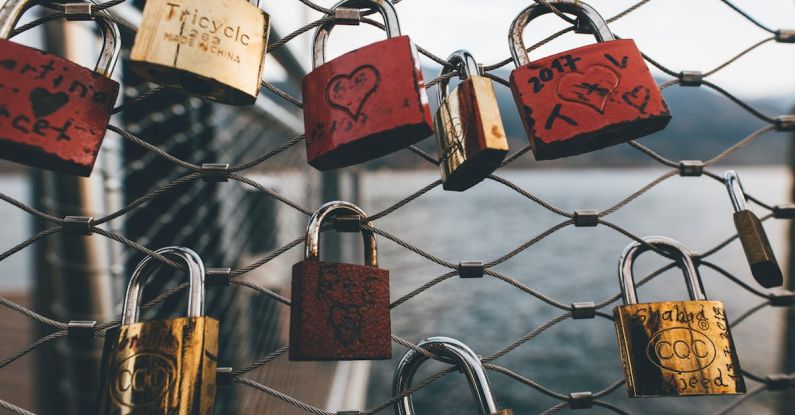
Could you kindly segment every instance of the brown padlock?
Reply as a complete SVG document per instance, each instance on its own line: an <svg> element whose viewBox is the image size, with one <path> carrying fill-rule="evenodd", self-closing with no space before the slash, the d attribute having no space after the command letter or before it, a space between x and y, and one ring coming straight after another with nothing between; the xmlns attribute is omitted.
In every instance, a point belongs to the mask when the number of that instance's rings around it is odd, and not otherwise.
<svg viewBox="0 0 795 415"><path fill-rule="evenodd" d="M179 247L165 247L155 252L187 265L189 279L187 317L165 320L138 322L143 280L149 276L159 264L148 257L137 266L130 280L123 308L121 326L110 330L106 334L103 363L101 368L102 382L99 391L99 415L211 415L214 409L218 347L218 321L213 318L204 316L204 282L205 270L200 257L190 249Z"/></svg>
<svg viewBox="0 0 795 415"><path fill-rule="evenodd" d="M508 409L499 410L488 378L478 355L463 343L455 339L440 336L426 339L418 343L419 347L434 355L443 362L457 366L459 370L467 378L479 415L512 415L512 411ZM427 356L411 348L398 363L393 380L393 396L401 396L411 388L414 376L421 364L428 360ZM414 415L413 402L410 393L394 403L394 415Z"/></svg>
<svg viewBox="0 0 795 415"><path fill-rule="evenodd" d="M627 389L630 397L683 396L736 394L745 394L746 387L722 301L707 301L698 270L693 260L693 254L679 242L665 237L654 236L643 238L646 243L634 242L625 249L619 261L619 277L624 305L616 306L613 311L619 348L625 373ZM632 268L637 256L649 249L647 243L675 256L684 273L691 301L643 303L638 304Z"/></svg>
<svg viewBox="0 0 795 415"><path fill-rule="evenodd" d="M750 209L747 203L744 190L736 171L727 171L724 176L725 183L735 210L734 220L738 235L752 272L754 279L765 288L777 287L783 285L783 275L761 221Z"/></svg>
<svg viewBox="0 0 795 415"><path fill-rule="evenodd" d="M342 212L359 216L367 225L365 212L350 202L335 201L324 204L311 218L308 225L304 260L294 265L292 272L292 299L291 310L289 359L295 361L320 360L383 360L391 358L391 329L389 299L389 271L378 267L376 240L372 231L362 229L365 245L366 265L322 262L319 258L319 239L321 227L328 216Z"/></svg>
<svg viewBox="0 0 795 415"><path fill-rule="evenodd" d="M437 87L439 106L435 119L436 138L439 155L443 186L444 190L463 191L479 183L500 166L508 151L508 144L499 109L497 100L491 80L480 75L479 67L471 54L464 50L457 50L448 59L449 65L443 68L441 75L445 75L456 68L463 82L450 94L448 90L449 79L443 79Z"/></svg>

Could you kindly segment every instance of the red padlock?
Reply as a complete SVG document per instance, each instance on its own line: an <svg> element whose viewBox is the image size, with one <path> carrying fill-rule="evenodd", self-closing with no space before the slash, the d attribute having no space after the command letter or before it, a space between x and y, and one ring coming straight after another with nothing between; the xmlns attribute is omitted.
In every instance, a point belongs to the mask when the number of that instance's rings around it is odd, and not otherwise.
<svg viewBox="0 0 795 415"><path fill-rule="evenodd" d="M334 201L324 205L312 216L308 225L304 260L294 265L292 272L292 292L289 359L294 361L333 360L385 360L391 358L391 327L389 297L389 271L378 268L376 239L371 231L363 229L366 265L320 262L319 257L319 236L322 224L329 215L341 212L356 215L367 225L365 212L349 202Z"/></svg>
<svg viewBox="0 0 795 415"><path fill-rule="evenodd" d="M599 43L574 49L531 62L527 54L523 39L523 31L531 20L552 11L547 7L538 3L528 7L513 22L510 34L512 56L517 67L510 75L511 88L536 160L548 160L585 153L638 138L663 129L672 117L659 89L633 39L616 40L602 17L590 6L580 1L570 0L549 0L549 4L562 12L576 15L579 23L587 22Z"/></svg>
<svg viewBox="0 0 795 415"><path fill-rule="evenodd" d="M335 19L319 27L316 33L313 56L314 69L302 81L307 157L309 164L321 171L353 165L380 157L422 140L433 133L432 119L416 47L408 36L401 36L396 12L390 0L344 0L333 7ZM325 63L325 48L328 37L335 24L359 24L359 11L348 7L359 9L367 8L379 11L384 18L388 38L345 54Z"/></svg>
<svg viewBox="0 0 795 415"><path fill-rule="evenodd" d="M93 71L60 57L7 40L22 14L35 3L25 0L9 0L0 9L0 156L4 159L71 174L89 176L96 160L119 89L119 84L110 78L118 56L121 38L117 26L102 16L94 16L88 9L85 15L67 15L71 20L96 20L105 38L100 60Z"/></svg>

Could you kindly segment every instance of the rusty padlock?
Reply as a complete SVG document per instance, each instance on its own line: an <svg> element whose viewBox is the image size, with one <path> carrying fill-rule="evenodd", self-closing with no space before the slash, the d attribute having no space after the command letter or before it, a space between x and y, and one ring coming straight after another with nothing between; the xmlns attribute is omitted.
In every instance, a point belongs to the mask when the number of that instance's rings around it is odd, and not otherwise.
<svg viewBox="0 0 795 415"><path fill-rule="evenodd" d="M766 288L770 288L783 285L783 276L761 221L749 208L740 179L735 171L727 171L724 176L725 183L729 193L735 212L733 217L740 241L751 269L752 275L759 284Z"/></svg>
<svg viewBox="0 0 795 415"><path fill-rule="evenodd" d="M358 24L358 20L338 18L319 27L316 33L313 54L313 70L302 81L307 157L309 164L321 171L344 167L381 157L424 139L433 133L430 109L416 47L408 36L401 36L399 21L393 5L389 0L344 0L331 8L335 13L350 12L350 8L378 10L384 18L387 39L363 47L326 62L325 51L328 37L335 24Z"/></svg>
<svg viewBox="0 0 795 415"><path fill-rule="evenodd" d="M510 78L511 89L536 159L547 160L570 156L592 151L638 138L663 129L672 118L660 91L633 40L629 39L616 40L602 17L590 6L580 1L570 0L551 0L547 3L563 12L576 15L579 21L588 23L599 43L570 50L531 62L526 51L522 32L531 20L551 11L545 6L536 3L524 10L513 22L510 34L512 56L517 68L512 71Z"/></svg>
<svg viewBox="0 0 795 415"><path fill-rule="evenodd" d="M457 366L466 377L480 415L512 415L512 411L508 409L499 410L492 391L491 385L478 355L463 343L455 339L440 336L428 338L420 342L418 346L436 356L443 362ZM411 388L414 376L421 364L428 360L427 356L412 349L405 354L397 366L393 380L393 396L400 396ZM394 415L415 415L411 394L406 396L394 403Z"/></svg>
<svg viewBox="0 0 795 415"><path fill-rule="evenodd" d="M630 397L681 396L739 394L745 393L746 387L730 331L723 302L706 300L701 278L691 252L679 242L666 237L654 236L642 239L647 243L673 255L684 272L690 301L644 303L638 304L633 274L633 263L639 255L649 249L646 245L633 241L620 256L618 272L624 305L616 306L613 311L619 348L625 373L627 389Z"/></svg>
<svg viewBox="0 0 795 415"><path fill-rule="evenodd" d="M324 204L313 215L308 223L304 260L294 265L292 271L292 301L291 310L289 359L295 361L324 360L383 360L391 358L391 326L389 300L389 271L378 267L376 239L371 231L362 229L365 245L364 249L366 265L323 262L319 260L319 240L321 227L329 215L342 212L359 216L361 221L366 221L366 215L359 207L348 202L335 201Z"/></svg>
<svg viewBox="0 0 795 415"><path fill-rule="evenodd" d="M460 50L453 53L448 59L449 66L445 66L441 72L442 76L457 69L462 80L461 84L450 94L448 90L449 79L445 79L437 86L439 106L435 119L436 140L439 153L442 181L444 190L464 191L480 182L500 166L508 151L508 144L499 109L497 100L491 80L480 75L478 64L468 51Z"/></svg>
<svg viewBox="0 0 795 415"><path fill-rule="evenodd" d="M118 57L121 39L117 26L101 15L85 15L82 19L95 19L105 37L100 58L93 71L61 57L7 40L23 14L34 2L26 0L8 0L0 6L0 105L0 157L15 162L81 176L89 176L94 166L119 89L119 84L110 78Z"/></svg>
<svg viewBox="0 0 795 415"><path fill-rule="evenodd" d="M254 104L259 93L270 26L270 17L256 5L243 0L146 0L144 7L142 19L130 56L132 69L143 79L217 102L239 106Z"/></svg>
<svg viewBox="0 0 795 415"><path fill-rule="evenodd" d="M201 258L190 249L179 247L165 247L155 252L186 265L189 279L188 300L188 312L186 317L166 320L138 322L142 289L141 284L159 265L149 256L137 266L129 283L123 308L121 326L110 330L106 334L104 357L101 371L103 384L99 390L99 413L103 415L212 415L214 406L216 386L216 372L218 348L218 321L213 318L204 316L204 281L205 271Z"/></svg>

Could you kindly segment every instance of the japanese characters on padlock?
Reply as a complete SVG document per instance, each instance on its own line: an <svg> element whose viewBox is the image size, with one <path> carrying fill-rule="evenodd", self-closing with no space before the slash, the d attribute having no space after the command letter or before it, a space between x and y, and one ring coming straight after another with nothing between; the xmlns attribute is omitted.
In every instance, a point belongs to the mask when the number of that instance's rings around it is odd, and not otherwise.
<svg viewBox="0 0 795 415"><path fill-rule="evenodd" d="M523 39L523 30L534 18L552 12L543 4L534 4L523 11L513 22L509 35L511 53L516 67L511 74L509 82L536 160L547 160L570 156L592 151L638 138L663 129L672 117L659 89L633 40L629 39L616 40L603 18L590 6L580 1L570 0L549 0L549 4L563 12L576 15L578 19L588 24L599 43L566 51L530 62Z"/></svg>
<svg viewBox="0 0 795 415"><path fill-rule="evenodd" d="M348 202L334 201L322 205L310 219L307 229L305 259L295 264L292 270L292 294L289 359L294 361L315 360L368 360L391 359L391 325L389 301L389 270L378 268L378 260L376 239L372 231L362 228L366 265L320 262L319 238L321 225L333 214L353 214L366 221L366 215L360 208Z"/></svg>
<svg viewBox="0 0 795 415"><path fill-rule="evenodd" d="M349 166L377 158L404 148L428 137L433 133L431 113L416 47L408 36L402 36L395 8L389 0L345 0L332 7L333 11L350 8L377 10L384 17L387 39L360 48L326 62L325 47L330 33L336 24L348 24L349 20L333 20L319 27L315 35L313 54L313 70L302 81L307 157L309 164L321 171Z"/></svg>
<svg viewBox="0 0 795 415"><path fill-rule="evenodd" d="M119 84L110 78L118 58L121 40L117 26L102 16L95 17L104 37L101 55L93 71L66 59L8 40L22 14L33 4L27 0L7 0L0 8L0 77L3 81L0 87L0 157L12 161L71 174L89 176L94 166L119 89Z"/></svg>
<svg viewBox="0 0 795 415"><path fill-rule="evenodd" d="M619 260L618 272L624 305L616 306L613 311L620 355L625 373L627 391L630 397L683 396L741 394L745 393L746 387L723 303L706 299L701 278L691 252L679 242L666 237L653 236L643 238L644 244L633 242L624 251ZM633 274L633 265L638 256L649 249L646 243L674 256L685 275L685 281L691 298L687 301L638 303Z"/></svg>
<svg viewBox="0 0 795 415"><path fill-rule="evenodd" d="M256 5L243 0L146 0L140 25L130 56L132 69L143 79L190 93L209 100L232 105L250 105L255 102L260 89L270 25L270 17Z"/></svg>
<svg viewBox="0 0 795 415"><path fill-rule="evenodd" d="M512 409L499 409L490 383L485 370L478 355L464 343L452 338L439 336L428 338L418 343L418 347L431 353L445 363L455 365L466 378L471 390L479 415L512 415ZM427 356L415 350L408 350L398 364L394 374L392 391L394 396L401 396L412 387L414 375L422 364L428 360ZM411 393L394 402L394 415L415 415Z"/></svg>
<svg viewBox="0 0 795 415"><path fill-rule="evenodd" d="M98 391L99 413L103 415L130 415L134 414L163 415L179 414L190 415L212 415L215 401L219 322L213 318L204 316L204 285L205 269L200 257L190 249L179 247L167 247L155 251L167 258L181 262L187 267L189 280L187 317L138 322L142 291L142 283L159 265L152 257L148 257L138 264L129 283L123 307L121 326L109 330L106 335L103 357L101 386Z"/></svg>
<svg viewBox="0 0 795 415"><path fill-rule="evenodd" d="M444 190L463 191L479 183L500 166L508 151L508 144L500 113L496 96L491 80L480 75L477 63L469 52L462 49L453 53L448 59L449 66L443 67L440 77L457 69L463 82L450 94L448 86L449 79L443 79L437 86L439 108L435 118L436 139L440 163L442 181Z"/></svg>

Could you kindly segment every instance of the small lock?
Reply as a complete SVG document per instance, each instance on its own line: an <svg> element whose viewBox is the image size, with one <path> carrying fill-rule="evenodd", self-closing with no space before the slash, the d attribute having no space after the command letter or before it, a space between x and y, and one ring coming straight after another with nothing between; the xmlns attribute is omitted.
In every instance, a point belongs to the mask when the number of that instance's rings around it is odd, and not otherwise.
<svg viewBox="0 0 795 415"><path fill-rule="evenodd" d="M766 288L770 288L783 285L783 275L760 219L751 211L747 203L744 190L736 171L727 171L723 177L735 211L734 220L738 235L754 278L759 284Z"/></svg>
<svg viewBox="0 0 795 415"><path fill-rule="evenodd" d="M212 415L216 388L216 371L218 351L218 321L213 318L204 316L204 280L205 270L200 257L190 249L179 247L167 247L155 251L159 254L184 263L187 267L189 280L187 317L173 319L138 322L143 282L159 265L150 256L138 264L130 280L124 303L120 327L107 331L101 371L102 379L98 400L101 415L131 415L135 414L162 415L180 414L185 415Z"/></svg>
<svg viewBox="0 0 795 415"><path fill-rule="evenodd" d="M270 26L270 17L257 6L243 0L147 0L144 5L141 23L130 56L132 70L143 79L217 102L239 106L254 104L259 93Z"/></svg>
<svg viewBox="0 0 795 415"><path fill-rule="evenodd" d="M313 54L313 70L302 80L307 159L310 165L323 171L349 166L384 156L422 140L433 133L430 109L416 47L408 36L402 36L396 11L390 0L344 0L330 9L351 8L377 10L384 17L387 39L363 47L326 62L325 49L331 31L339 21L332 20L319 27L315 34Z"/></svg>
<svg viewBox="0 0 795 415"><path fill-rule="evenodd" d="M324 204L313 215L308 223L304 260L294 265L292 271L292 299L290 325L289 359L295 361L328 360L383 360L391 358L391 326L389 300L389 271L378 267L376 239L371 230L361 228L364 240L366 265L322 262L319 258L319 241L321 225L330 215L341 213L357 215L362 218L362 224L369 226L366 214L357 206L348 202L335 201Z"/></svg>
<svg viewBox="0 0 795 415"><path fill-rule="evenodd" d="M653 236L642 238L646 243L634 242L625 249L620 258L618 272L624 305L616 306L613 311L619 349L625 373L627 390L630 397L679 396L738 394L745 393L746 389L736 350L731 335L723 303L718 301L708 301L692 253L680 243L667 237ZM649 249L648 243L675 256L684 273L690 301L638 303L633 274L633 265L639 255Z"/></svg>
<svg viewBox="0 0 795 415"><path fill-rule="evenodd" d="M428 338L420 342L417 346L436 356L443 362L457 366L459 370L467 378L479 415L512 415L512 411L508 409L499 410L490 383L480 359L477 354L465 344L453 338L439 336ZM398 364L393 379L392 396L400 396L411 388L414 376L419 367L428 360L427 356L411 348L402 358ZM394 415L415 415L411 394L407 395L394 403Z"/></svg>
<svg viewBox="0 0 795 415"><path fill-rule="evenodd" d="M664 128L672 118L660 91L633 40L629 39L616 40L604 20L594 8L578 0L550 0L545 2L563 12L575 15L582 24L588 24L599 43L570 50L530 62L523 39L523 31L530 21L551 11L546 5L535 3L523 11L513 22L509 35L511 52L517 68L512 71L509 82L536 160L549 160L585 153L639 138Z"/></svg>
<svg viewBox="0 0 795 415"><path fill-rule="evenodd" d="M101 55L93 71L63 58L8 40L21 16L35 3L27 0L8 0L0 6L0 78L5 87L0 88L0 157L7 160L74 175L89 176L94 166L119 89L119 84L110 79L119 54L121 39L117 25L101 15L83 17L96 21L104 37Z"/></svg>
<svg viewBox="0 0 795 415"><path fill-rule="evenodd" d="M435 118L435 134L439 155L442 181L444 190L463 191L482 181L502 164L509 148L492 81L480 75L478 64L468 51L458 50L448 58L448 66L443 67L440 77L457 69L463 81L451 94L448 87L449 79L443 79L437 87L439 108Z"/></svg>

